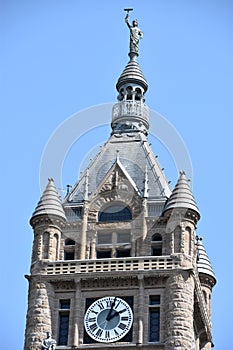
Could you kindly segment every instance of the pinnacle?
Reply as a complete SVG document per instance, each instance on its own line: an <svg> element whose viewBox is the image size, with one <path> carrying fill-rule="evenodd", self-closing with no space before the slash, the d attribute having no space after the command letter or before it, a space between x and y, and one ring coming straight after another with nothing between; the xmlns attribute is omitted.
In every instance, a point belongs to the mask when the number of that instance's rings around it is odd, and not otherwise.
<svg viewBox="0 0 233 350"><path fill-rule="evenodd" d="M189 181L187 179L184 171L181 171L176 185L171 195L168 199L165 205L163 212L164 212L170 209L181 208L185 208L190 209L194 211L200 215L199 212L198 208L196 203L189 185Z"/></svg>
<svg viewBox="0 0 233 350"><path fill-rule="evenodd" d="M197 268L199 273L202 273L210 276L214 278L215 281L216 279L216 278L210 262L210 261L206 252L201 238L198 238L197 243L198 253Z"/></svg>
<svg viewBox="0 0 233 350"><path fill-rule="evenodd" d="M32 215L31 219L37 216L46 215L55 215L60 217L66 220L66 217L63 209L62 204L52 178L48 178L48 183L36 207Z"/></svg>

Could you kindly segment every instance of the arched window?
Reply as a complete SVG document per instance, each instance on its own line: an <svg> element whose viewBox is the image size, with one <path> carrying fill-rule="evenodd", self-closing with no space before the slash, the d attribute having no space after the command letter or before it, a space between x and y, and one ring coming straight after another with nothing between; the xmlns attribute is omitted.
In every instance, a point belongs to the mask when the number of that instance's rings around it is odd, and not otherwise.
<svg viewBox="0 0 233 350"><path fill-rule="evenodd" d="M75 245L75 241L69 238L65 240L65 244L66 246Z"/></svg>
<svg viewBox="0 0 233 350"><path fill-rule="evenodd" d="M127 221L132 220L132 215L130 210L129 209L129 208L122 204L115 204L109 206L102 211L99 212L98 222L110 222Z"/></svg>
<svg viewBox="0 0 233 350"><path fill-rule="evenodd" d="M142 92L140 88L136 88L135 92L136 90L135 100L140 101L142 96Z"/></svg>
<svg viewBox="0 0 233 350"><path fill-rule="evenodd" d="M129 85L126 89L127 95L127 100L132 100L132 92L133 88L130 86Z"/></svg>
<svg viewBox="0 0 233 350"><path fill-rule="evenodd" d="M157 233L156 233L152 236L151 243L151 255L156 256L161 256L162 254L162 238L161 234Z"/></svg>

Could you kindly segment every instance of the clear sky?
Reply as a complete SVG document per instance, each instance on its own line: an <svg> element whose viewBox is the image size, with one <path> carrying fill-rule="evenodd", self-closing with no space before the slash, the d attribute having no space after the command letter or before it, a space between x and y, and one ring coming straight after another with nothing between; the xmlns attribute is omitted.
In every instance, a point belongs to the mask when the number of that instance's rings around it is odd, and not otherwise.
<svg viewBox="0 0 233 350"><path fill-rule="evenodd" d="M1 347L5 350L22 349L24 335L28 286L24 275L29 273L33 234L28 222L41 194L39 179L41 171L40 165L44 150L52 134L61 125L73 114L88 107L116 101L115 83L128 60L128 30L124 22L123 7L134 7L131 19L138 19L140 28L144 31L144 37L140 44L139 63L149 84L146 102L149 107L162 115L173 127L183 140L189 153L193 167L192 188L201 213L197 231L201 236L217 277L218 283L213 292L212 303L213 336L216 350L229 350L232 346L232 269L232 180L233 176L232 153L233 146L232 123L233 106L232 99L233 87L232 44L233 2L229 0L162 0L128 1L90 0L0 0L0 13L1 53L0 61L1 77L1 186L2 200L1 243L2 247L1 262ZM62 168L62 182L58 189L64 194L66 184L73 184L78 178L79 170L90 158L89 150L94 148L109 138L110 126L100 126L87 133L70 148ZM159 155L159 161L172 185L176 183L178 174L170 153L155 137L151 137L154 152ZM51 177L55 177L53 173L45 175ZM93 114L94 124L98 123ZM104 118L110 121L111 115Z"/></svg>

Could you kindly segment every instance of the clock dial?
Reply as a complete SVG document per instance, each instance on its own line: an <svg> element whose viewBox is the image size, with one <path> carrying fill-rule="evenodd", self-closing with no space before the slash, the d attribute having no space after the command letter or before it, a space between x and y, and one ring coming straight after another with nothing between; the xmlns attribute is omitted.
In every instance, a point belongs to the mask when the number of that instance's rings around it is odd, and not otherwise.
<svg viewBox="0 0 233 350"><path fill-rule="evenodd" d="M84 319L84 323L85 329L88 335L93 339L99 342L114 342L119 340L123 338L129 331L132 325L133 321L133 315L132 310L126 301L120 298L116 297L105 297L95 301L87 310Z"/></svg>

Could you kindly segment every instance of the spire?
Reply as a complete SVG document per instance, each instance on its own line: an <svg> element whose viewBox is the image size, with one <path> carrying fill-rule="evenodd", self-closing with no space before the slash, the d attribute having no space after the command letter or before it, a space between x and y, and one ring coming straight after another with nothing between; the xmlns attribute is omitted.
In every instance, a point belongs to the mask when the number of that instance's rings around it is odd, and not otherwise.
<svg viewBox="0 0 233 350"><path fill-rule="evenodd" d="M216 278L213 270L209 259L204 247L202 240L202 238L197 237L197 246L198 252L197 267L199 274L204 274L210 276L214 279L214 285L216 282Z"/></svg>
<svg viewBox="0 0 233 350"><path fill-rule="evenodd" d="M190 209L194 211L198 214L198 219L200 218L200 214L196 203L190 188L189 183L185 175L185 171L181 171L176 185L171 195L168 199L165 205L163 212L167 211L171 209L179 208Z"/></svg>
<svg viewBox="0 0 233 350"><path fill-rule="evenodd" d="M63 219L66 220L65 212L64 212L61 201L58 194L54 184L54 180L52 178L48 178L48 183L36 207L32 215L30 222L31 223L33 218L43 215L49 215L47 216L53 215L58 216Z"/></svg>
<svg viewBox="0 0 233 350"><path fill-rule="evenodd" d="M112 124L111 124L114 134L119 133L143 132L146 136L148 134L149 122L149 110L145 103L145 94L148 88L148 84L143 74L137 61L139 39L141 39L143 35L142 31L138 27L137 21L135 20L130 24L128 19L129 15L127 14L125 18L125 21L130 31L130 48L129 55L130 59L118 80L116 86L118 93L118 103L113 106L112 119ZM130 11L133 9L126 9L126 11Z"/></svg>

